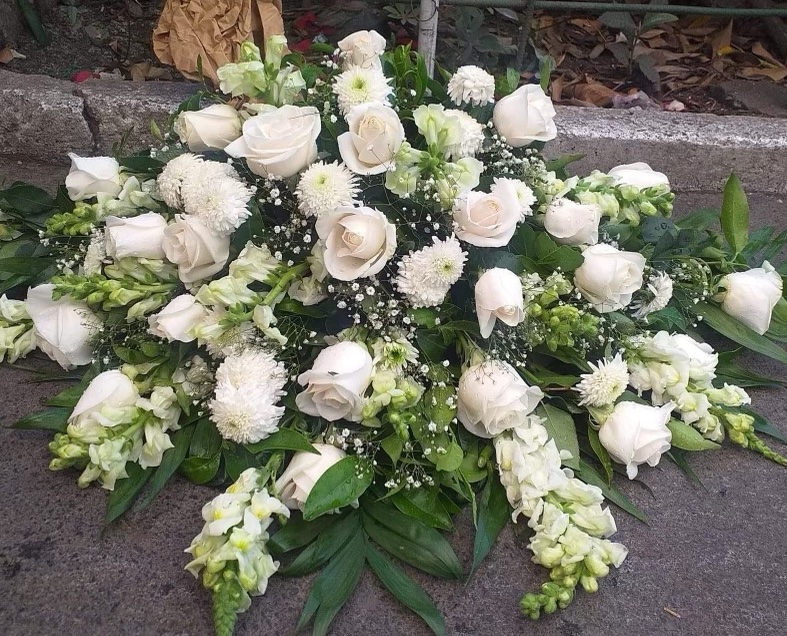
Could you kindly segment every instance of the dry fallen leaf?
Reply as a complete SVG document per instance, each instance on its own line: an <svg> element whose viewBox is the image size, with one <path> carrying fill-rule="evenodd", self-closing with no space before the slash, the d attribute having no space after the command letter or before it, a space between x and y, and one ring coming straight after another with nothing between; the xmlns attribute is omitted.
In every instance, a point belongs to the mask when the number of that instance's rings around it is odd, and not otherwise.
<svg viewBox="0 0 787 636"><path fill-rule="evenodd" d="M710 38L713 50L713 56L716 57L730 54L735 50L731 45L733 21L731 19L726 27L718 31Z"/></svg>
<svg viewBox="0 0 787 636"><path fill-rule="evenodd" d="M146 78L151 66L150 62L140 62L131 65L129 69L132 81L139 82L144 82Z"/></svg>
<svg viewBox="0 0 787 636"><path fill-rule="evenodd" d="M758 57L779 68L784 68L784 65L771 55L771 53L765 49L763 45L759 42L756 42L751 49L752 53Z"/></svg>
<svg viewBox="0 0 787 636"><path fill-rule="evenodd" d="M779 82L787 78L787 68L784 67L780 68L762 68L746 67L741 69L736 73L739 75L748 78L764 76L768 77L774 81Z"/></svg>
<svg viewBox="0 0 787 636"><path fill-rule="evenodd" d="M576 85L572 87L571 94L574 99L596 106L607 106L612 103L613 99L618 93L612 89L597 82L591 81L590 82Z"/></svg>

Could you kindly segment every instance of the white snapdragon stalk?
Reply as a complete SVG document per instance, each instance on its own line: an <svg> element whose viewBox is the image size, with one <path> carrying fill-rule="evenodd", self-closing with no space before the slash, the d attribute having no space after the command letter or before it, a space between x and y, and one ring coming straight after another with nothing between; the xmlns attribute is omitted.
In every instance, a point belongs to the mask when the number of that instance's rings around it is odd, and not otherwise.
<svg viewBox="0 0 787 636"><path fill-rule="evenodd" d="M24 301L8 299L4 293L0 297L0 363L5 358L10 364L24 357L36 347L36 340L33 328L33 323L27 312L26 306Z"/></svg>

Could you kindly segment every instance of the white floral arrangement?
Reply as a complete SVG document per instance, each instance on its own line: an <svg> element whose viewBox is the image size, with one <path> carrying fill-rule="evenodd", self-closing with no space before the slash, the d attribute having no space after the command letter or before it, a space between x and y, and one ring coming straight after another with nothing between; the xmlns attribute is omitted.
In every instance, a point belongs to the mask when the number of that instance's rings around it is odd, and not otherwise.
<svg viewBox="0 0 787 636"><path fill-rule="evenodd" d="M781 434L751 408L746 388L774 382L749 372L699 339L703 328L786 363L787 314L782 273L770 264L780 245L766 234L748 236L746 199L733 176L726 187L719 234L711 228L720 217L706 211L671 221L673 197L667 177L641 162L568 179L563 160L545 161L539 149L556 135L555 111L541 87L467 66L429 78L421 57L403 46L389 53L376 32L358 32L316 65L286 53L283 37L268 40L264 58L251 42L243 45L241 62L219 68L220 92L203 92L182 105L156 148L131 157L77 157L57 197L20 182L0 191L0 277L3 292L30 287L25 300L0 299L0 358L12 363L38 348L66 369L78 369L80 380L16 426L53 431L51 470L78 469L80 488L97 481L109 494L108 522L128 511L138 496L146 506L177 471L197 484L231 485L203 508L204 527L188 548L188 569L213 593L217 634L232 634L237 618L277 572L293 575L318 571L298 624L324 635L367 564L391 592L438 634L446 633L443 618L427 594L394 563L397 559L439 577L461 578L476 571L507 521L529 525L532 560L549 570L549 581L522 599L521 611L532 619L570 604L579 586L589 592L627 557L605 497L636 517L642 514L613 484L615 471L632 478L666 456L689 472L686 455L730 442L785 463L756 433ZM477 531L471 568L463 567L442 532L452 530L452 515L472 503Z"/></svg>

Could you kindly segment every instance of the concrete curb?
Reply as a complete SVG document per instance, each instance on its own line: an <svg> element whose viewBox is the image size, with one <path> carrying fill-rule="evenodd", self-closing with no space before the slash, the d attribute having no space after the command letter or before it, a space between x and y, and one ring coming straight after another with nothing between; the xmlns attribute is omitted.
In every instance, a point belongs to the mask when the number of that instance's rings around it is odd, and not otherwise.
<svg viewBox="0 0 787 636"><path fill-rule="evenodd" d="M709 191L719 189L732 171L736 172L750 192L787 193L787 120L740 116L733 117L653 111L621 111L558 106L558 138L547 145L546 154L581 153L586 156L572 167L578 173L586 173L594 169L606 170L618 164L643 161L668 174L675 189L682 191ZM0 155L18 160L57 164L67 162L66 154L108 153L116 142L128 131L127 150L132 151L154 144L148 128L151 120L162 123L176 106L196 90L196 84L169 82L137 83L107 80L88 81L78 84L42 76L17 74L0 70Z"/></svg>

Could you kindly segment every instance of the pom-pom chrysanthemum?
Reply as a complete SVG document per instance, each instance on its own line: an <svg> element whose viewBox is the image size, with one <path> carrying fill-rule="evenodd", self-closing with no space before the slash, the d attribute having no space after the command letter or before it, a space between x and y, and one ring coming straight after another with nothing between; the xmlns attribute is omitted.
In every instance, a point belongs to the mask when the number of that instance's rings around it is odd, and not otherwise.
<svg viewBox="0 0 787 636"><path fill-rule="evenodd" d="M248 204L253 192L240 181L223 175L218 178L212 179L189 179L184 182L182 189L183 206L186 213L199 217L208 227L218 235L225 236L229 235L237 229L250 215Z"/></svg>
<svg viewBox="0 0 787 636"><path fill-rule="evenodd" d="M359 191L357 177L342 164L337 162L327 163L319 161L313 164L301 175L295 194L298 200L298 206L301 211L308 216L320 217L333 212L339 206L353 206Z"/></svg>
<svg viewBox="0 0 787 636"><path fill-rule="evenodd" d="M392 89L387 79L380 69L367 69L360 67L353 67L338 75L334 81L333 90L337 96L339 109L343 115L347 115L353 106L366 103L379 103L388 105Z"/></svg>
<svg viewBox="0 0 787 636"><path fill-rule="evenodd" d="M434 244L403 257L399 265L399 272L396 278L397 288L408 300L413 307L426 307L437 306L442 302L453 284L455 284L462 274L467 254L462 251L459 241L454 237L443 240L433 237Z"/></svg>
<svg viewBox="0 0 787 636"><path fill-rule="evenodd" d="M597 364L589 363L592 373L581 375L581 381L573 387L581 397L579 404L594 407L601 407L611 404L622 395L629 383L629 374L627 365L619 352L612 360L601 360Z"/></svg>
<svg viewBox="0 0 787 636"><path fill-rule="evenodd" d="M171 160L167 163L157 180L158 189L161 196L164 201L169 207L176 208L181 208L182 204L181 193L182 187L184 183L199 167L203 162L202 158L190 153L186 153Z"/></svg>
<svg viewBox="0 0 787 636"><path fill-rule="evenodd" d="M484 140L484 127L475 118L461 110L451 109L445 111L447 115L453 116L459 118L460 124L461 136L457 143L447 146L445 149L448 158L454 161L466 157L474 157L482 148Z"/></svg>
<svg viewBox="0 0 787 636"><path fill-rule="evenodd" d="M450 79L447 86L448 93L454 103L460 105L464 103L480 106L494 102L495 81L493 76L484 70L473 65L459 67Z"/></svg>

